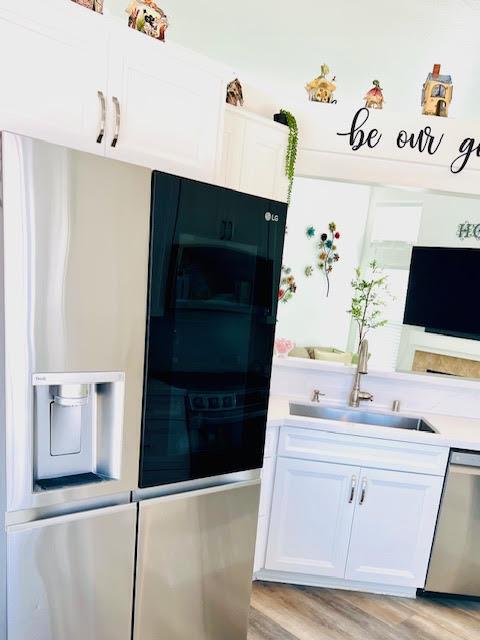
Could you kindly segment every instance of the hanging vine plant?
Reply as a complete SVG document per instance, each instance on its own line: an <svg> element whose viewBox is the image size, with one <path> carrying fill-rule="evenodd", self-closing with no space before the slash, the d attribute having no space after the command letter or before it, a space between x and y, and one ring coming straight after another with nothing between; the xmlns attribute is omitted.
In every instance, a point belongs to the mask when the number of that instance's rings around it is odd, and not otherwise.
<svg viewBox="0 0 480 640"><path fill-rule="evenodd" d="M281 109L280 113L289 128L289 133L287 149L285 161L285 173L288 179L288 183L287 204L290 205L293 182L295 174L295 169L298 145L298 125L295 116L287 110Z"/></svg>

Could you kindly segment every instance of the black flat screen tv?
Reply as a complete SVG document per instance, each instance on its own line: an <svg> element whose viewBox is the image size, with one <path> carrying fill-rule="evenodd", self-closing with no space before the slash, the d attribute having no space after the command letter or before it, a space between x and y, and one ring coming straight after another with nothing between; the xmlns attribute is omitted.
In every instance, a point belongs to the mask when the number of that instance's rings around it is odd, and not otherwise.
<svg viewBox="0 0 480 640"><path fill-rule="evenodd" d="M417 247L413 247L404 318L404 324L424 327L427 331L480 340L480 249L432 247Z"/></svg>

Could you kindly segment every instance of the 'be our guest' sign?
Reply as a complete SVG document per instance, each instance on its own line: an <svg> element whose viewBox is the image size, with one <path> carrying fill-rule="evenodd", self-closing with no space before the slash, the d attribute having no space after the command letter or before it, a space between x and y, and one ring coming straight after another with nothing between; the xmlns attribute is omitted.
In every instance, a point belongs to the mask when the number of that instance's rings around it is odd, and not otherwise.
<svg viewBox="0 0 480 640"><path fill-rule="evenodd" d="M337 132L337 136L343 136L347 138L352 151L357 151L365 147L372 149L382 144L383 133L376 128L366 128L370 113L365 107L358 110L354 116L349 131L343 132ZM400 149L415 149L419 152L432 156L436 154L444 141L445 134L435 135L430 126L426 126L416 132L409 132L403 129L399 130L396 139L396 146ZM472 157L480 157L480 144L474 137L466 137L458 143L458 155L451 159L450 170L454 175L463 171Z"/></svg>

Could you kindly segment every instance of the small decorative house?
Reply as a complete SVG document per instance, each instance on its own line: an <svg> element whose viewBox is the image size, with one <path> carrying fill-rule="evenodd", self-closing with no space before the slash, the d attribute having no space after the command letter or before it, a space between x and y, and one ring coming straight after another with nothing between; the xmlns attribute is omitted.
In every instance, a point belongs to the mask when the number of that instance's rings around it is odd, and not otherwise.
<svg viewBox="0 0 480 640"><path fill-rule="evenodd" d="M382 89L378 80L373 80L373 88L368 91L365 97L365 104L366 108L378 109L382 109L384 102L384 98Z"/></svg>
<svg viewBox="0 0 480 640"><path fill-rule="evenodd" d="M165 34L169 25L167 16L156 4L153 0L132 0L126 10L128 17L128 26L161 41L165 41Z"/></svg>
<svg viewBox="0 0 480 640"><path fill-rule="evenodd" d="M73 0L74 2L92 10L98 13L103 13L103 0Z"/></svg>
<svg viewBox="0 0 480 640"><path fill-rule="evenodd" d="M310 101L328 103L336 103L336 100L333 99L333 95L336 89L335 78L334 76L332 80L328 80L326 76L328 75L330 71L328 65L324 64L321 67L321 75L316 78L307 84L306 87Z"/></svg>
<svg viewBox="0 0 480 640"><path fill-rule="evenodd" d="M441 75L440 71L441 67L439 64L435 64L432 72L428 74L427 78L423 86L422 95L422 113L425 115L433 115L447 117L450 104L452 99L453 91L452 79L450 75Z"/></svg>
<svg viewBox="0 0 480 640"><path fill-rule="evenodd" d="M226 102L231 105L236 106L243 106L244 102L243 94L243 90L240 82L237 77L228 84L227 89Z"/></svg>

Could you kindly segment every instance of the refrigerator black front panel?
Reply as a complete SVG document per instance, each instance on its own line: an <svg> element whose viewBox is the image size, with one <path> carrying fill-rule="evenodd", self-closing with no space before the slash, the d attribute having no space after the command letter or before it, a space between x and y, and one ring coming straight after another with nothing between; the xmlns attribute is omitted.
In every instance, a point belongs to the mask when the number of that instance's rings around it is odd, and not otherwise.
<svg viewBox="0 0 480 640"><path fill-rule="evenodd" d="M278 291L286 216L286 205L213 186L155 172L153 180L149 298L140 487L147 487L262 467Z"/></svg>

